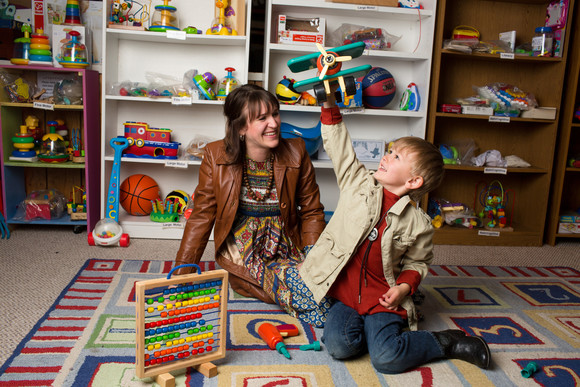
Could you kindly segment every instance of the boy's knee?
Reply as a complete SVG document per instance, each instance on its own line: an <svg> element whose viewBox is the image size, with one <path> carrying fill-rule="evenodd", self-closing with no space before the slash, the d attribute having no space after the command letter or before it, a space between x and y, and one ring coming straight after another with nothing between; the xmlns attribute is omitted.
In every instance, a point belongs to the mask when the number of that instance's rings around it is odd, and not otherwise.
<svg viewBox="0 0 580 387"><path fill-rule="evenodd" d="M371 354L371 362L375 369L380 372L384 374L398 374L408 370L409 364L400 360L396 353L393 353L389 351L384 351L379 354Z"/></svg>
<svg viewBox="0 0 580 387"><path fill-rule="evenodd" d="M362 336L356 338L352 337L347 337L342 333L337 330L325 330L322 340L329 355L336 360L342 360L351 358L361 354L361 353L367 349Z"/></svg>

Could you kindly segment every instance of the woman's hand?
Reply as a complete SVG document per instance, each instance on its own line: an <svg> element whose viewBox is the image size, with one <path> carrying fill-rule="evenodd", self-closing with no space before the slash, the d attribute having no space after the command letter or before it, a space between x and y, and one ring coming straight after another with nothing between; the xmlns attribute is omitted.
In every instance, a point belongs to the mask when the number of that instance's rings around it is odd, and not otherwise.
<svg viewBox="0 0 580 387"><path fill-rule="evenodd" d="M402 284L392 287L384 294L379 298L379 303L384 307L389 310L396 310L404 298L410 293L411 289L410 285L403 283Z"/></svg>

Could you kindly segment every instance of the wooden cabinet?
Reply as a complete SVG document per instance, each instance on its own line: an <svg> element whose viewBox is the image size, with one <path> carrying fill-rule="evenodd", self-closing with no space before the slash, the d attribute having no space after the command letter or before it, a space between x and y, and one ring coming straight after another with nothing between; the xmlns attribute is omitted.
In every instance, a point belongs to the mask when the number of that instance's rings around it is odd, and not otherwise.
<svg viewBox="0 0 580 387"><path fill-rule="evenodd" d="M269 0L266 5L266 31L264 53L264 87L273 93L284 76L298 80L310 78L316 76L316 69L294 74L287 67L288 60L302 55L318 51L314 44L278 44L278 15L301 19L324 18L326 26L326 49L343 44L331 44L337 40L335 31L344 24L376 28L381 28L395 37L391 50L365 50L363 55L345 64L345 68L366 64L387 69L392 74L396 84L395 98L383 109L350 109L342 111L352 139L390 141L402 136L411 135L425 138L429 89L435 18L436 0L422 0L423 10L327 2L318 0ZM334 211L338 201L338 188L330 160L313 160L323 203L328 211ZM314 127L319 121L321 107L296 105L281 105L281 121L304 128ZM398 107L402 94L411 81L417 85L421 99L420 111L401 111ZM376 168L379 163L368 163L368 167Z"/></svg>
<svg viewBox="0 0 580 387"><path fill-rule="evenodd" d="M513 30L517 32L516 46L531 41L536 27L544 25L548 1L531 0L513 1L485 1L442 0L438 6L429 112L428 140L438 145L458 143L465 140L473 140L479 150L476 154L489 150L498 150L502 156L516 155L528 162L531 167L505 168L494 169L464 165L447 165L444 183L428 197L462 203L478 211L482 209L478 204L478 188L497 179L508 193L506 212L508 223L514 230L450 227L446 225L436 231L434 241L439 244L510 245L542 245L558 126L558 118L545 120L524 118L497 119L497 117L446 113L439 111L442 104L455 103L457 98L468 97L474 94L473 87L501 82L513 85L526 92L534 95L540 106L560 108L571 24L566 30L563 57L502 56L498 54L466 54L443 49L443 41L450 38L455 27L461 25L473 26L479 30L483 41L497 40L499 33ZM574 9L574 1L570 0L570 9Z"/></svg>
<svg viewBox="0 0 580 387"><path fill-rule="evenodd" d="M82 82L82 105L62 105L22 103L12 102L3 88L0 98L0 123L1 139L0 150L1 154L0 163L3 203L3 210L8 224L72 225L77 230L86 225L90 230L99 219L100 203L100 191L99 182L100 178L99 83L98 72L81 69L68 69L38 66L25 66L1 65L0 69L35 84L42 74L44 79L76 79ZM30 162L10 159L14 149L12 138L17 134L28 116L35 116L38 120L38 126L44 133L48 133L47 121L63 120L71 135L73 130L78 131L85 154L85 162L75 162L69 161L56 163ZM26 210L19 207L31 192L48 189L57 189L69 200L75 187L84 187L86 194L86 219L72 220L65 210L63 217L55 218L51 216L26 219ZM76 202L82 205L82 198L78 197Z"/></svg>
<svg viewBox="0 0 580 387"><path fill-rule="evenodd" d="M547 219L546 241L553 246L559 240L574 238L580 238L579 227L572 225L567 226L575 227L576 233L563 232L559 226L561 215L575 213L580 217L580 168L571 166L568 161L574 156L578 161L580 154L580 120L577 113L580 102L580 50L578 46L580 42L580 13L576 7L573 25L574 30L571 35L570 48L568 62L567 75L564 85L564 94L560 119L560 127L555 159L550 202L550 208Z"/></svg>
<svg viewBox="0 0 580 387"><path fill-rule="evenodd" d="M153 127L170 129L172 140L180 143L180 153L184 151L193 139L200 136L216 140L224 137L225 123L223 116L223 101L197 100L185 104L170 98L152 98L140 96L120 96L114 87L124 81L149 83L152 78L159 74L175 79L176 84L181 84L185 74L192 69L201 73L212 72L218 81L227 75L225 67L233 67L236 71L232 74L242 83L248 83L248 71L249 36L245 35L229 36L204 34L214 17L215 3L211 1L180 1L170 4L176 7L180 27L194 26L205 32L200 35L186 35L180 32L154 32L105 28L103 32L103 49L104 53L102 107L102 196L106 198L115 153L110 145L111 138L123 135L123 123L129 121L144 122ZM175 190L181 190L192 195L197 184L200 161L167 160L122 157L119 182L134 174L145 174L153 178L158 184L163 197ZM180 239L183 232L183 223L166 224L153 222L148 216L131 216L120 207L119 220L124 232L129 234L131 238L153 238ZM111 9L111 0L107 0L103 17L104 26L108 25ZM245 22L248 26L252 10L246 6ZM103 199L101 213L104 217L106 203Z"/></svg>

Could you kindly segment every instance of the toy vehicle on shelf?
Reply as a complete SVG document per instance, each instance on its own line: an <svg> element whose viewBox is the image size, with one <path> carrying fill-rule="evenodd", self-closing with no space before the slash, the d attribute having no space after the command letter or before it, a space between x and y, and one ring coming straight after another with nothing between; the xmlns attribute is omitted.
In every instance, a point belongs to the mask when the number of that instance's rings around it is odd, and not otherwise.
<svg viewBox="0 0 580 387"><path fill-rule="evenodd" d="M164 128L151 128L147 123L128 121L124 123L124 137L127 138L129 145L123 152L123 157L140 157L149 158L172 159L176 159L178 155L178 150L180 143L171 141L171 130Z"/></svg>
<svg viewBox="0 0 580 387"><path fill-rule="evenodd" d="M312 88L314 92L315 97L319 103L326 101L331 92L330 85L338 83L343 94L337 93L337 102L344 101L345 105L356 93L356 89L355 78L362 77L371 70L372 65L363 65L348 69L342 70L342 63L357 57L361 56L365 49L365 42L357 42L330 49L328 52L320 43L316 43L319 53L314 53L290 59L287 64L291 71L296 73L316 68L320 71L319 76L296 82L292 85L297 92L302 92Z"/></svg>

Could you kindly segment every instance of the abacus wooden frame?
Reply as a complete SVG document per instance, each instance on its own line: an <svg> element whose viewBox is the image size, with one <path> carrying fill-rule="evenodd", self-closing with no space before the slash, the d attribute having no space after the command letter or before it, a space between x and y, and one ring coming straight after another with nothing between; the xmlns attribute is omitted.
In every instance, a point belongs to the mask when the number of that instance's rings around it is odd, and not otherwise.
<svg viewBox="0 0 580 387"><path fill-rule="evenodd" d="M136 303L136 375L140 378L152 377L180 369L184 369L190 367L210 362L225 357L226 350L225 349L226 337L228 286L228 274L226 270L218 269L199 274L195 274L179 275L169 279L162 278L135 282ZM155 366L151 366L145 369L144 360L145 354L144 345L145 335L144 331L145 317L144 311L145 299L145 291L156 287L169 286L185 283L195 283L206 282L215 279L222 279L220 295L219 325L222 327L219 333L220 346L216 351L206 355L198 355L184 359L173 361L167 364L163 364Z"/></svg>

